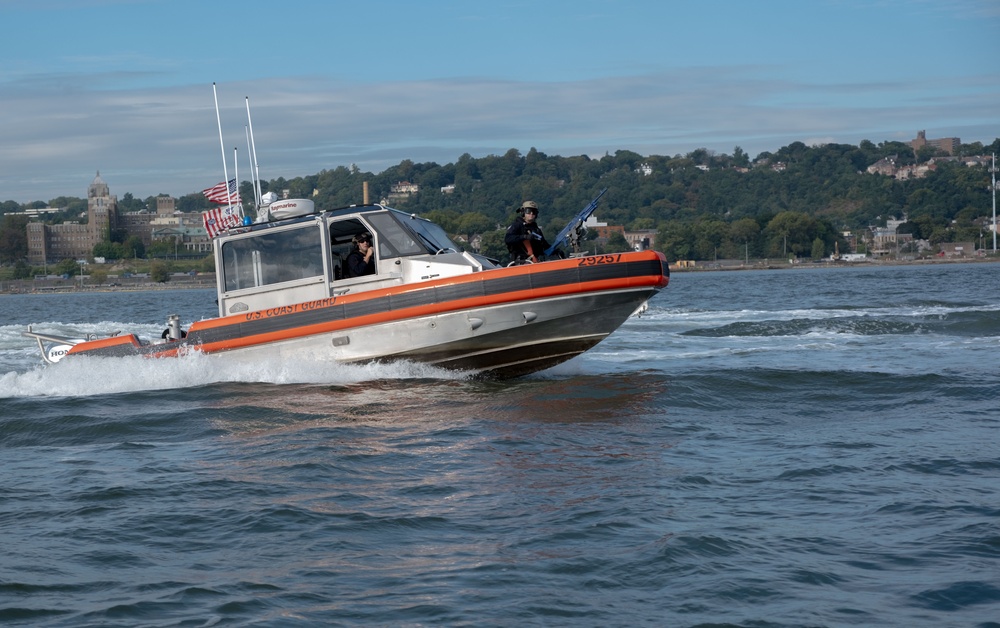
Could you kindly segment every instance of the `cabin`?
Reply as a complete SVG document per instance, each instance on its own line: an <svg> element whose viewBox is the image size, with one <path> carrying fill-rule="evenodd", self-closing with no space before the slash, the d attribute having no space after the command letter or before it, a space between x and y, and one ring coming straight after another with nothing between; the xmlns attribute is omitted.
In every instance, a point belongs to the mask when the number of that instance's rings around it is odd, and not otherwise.
<svg viewBox="0 0 1000 628"><path fill-rule="evenodd" d="M313 214L311 201L290 204L286 199L277 220L233 228L213 241L216 262L219 315L226 316L334 298L338 296L439 278L462 275L498 267L492 260L460 250L441 228L428 220L381 205L355 206ZM372 235L375 254L375 274L349 278L346 260L352 249L355 235L366 232Z"/></svg>

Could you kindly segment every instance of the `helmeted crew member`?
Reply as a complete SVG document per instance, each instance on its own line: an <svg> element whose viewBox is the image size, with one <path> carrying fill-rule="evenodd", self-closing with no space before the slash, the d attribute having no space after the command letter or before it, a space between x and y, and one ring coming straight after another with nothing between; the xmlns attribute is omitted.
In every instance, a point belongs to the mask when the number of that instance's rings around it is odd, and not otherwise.
<svg viewBox="0 0 1000 628"><path fill-rule="evenodd" d="M508 228L505 237L505 242L513 260L519 262L525 261L538 262L543 252L550 247L536 221L538 214L538 205L533 201L528 200L523 202L517 210L518 216Z"/></svg>
<svg viewBox="0 0 1000 628"><path fill-rule="evenodd" d="M375 269L374 250L372 242L372 234L365 232L356 234L352 240L353 244L353 248L346 258L346 263L347 277L357 277L371 274L375 274Z"/></svg>

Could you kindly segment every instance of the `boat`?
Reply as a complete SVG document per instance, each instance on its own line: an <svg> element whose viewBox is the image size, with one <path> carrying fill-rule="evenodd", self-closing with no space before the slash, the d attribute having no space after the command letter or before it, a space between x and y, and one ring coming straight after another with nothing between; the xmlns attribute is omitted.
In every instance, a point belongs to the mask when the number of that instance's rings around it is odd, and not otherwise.
<svg viewBox="0 0 1000 628"><path fill-rule="evenodd" d="M590 349L618 328L670 282L668 266L663 253L648 251L564 257L505 267L493 260L460 249L436 223L378 203L315 212L311 199L283 201L277 218L230 228L213 239L219 316L183 325L179 314L169 314L162 338L142 339L133 333L77 338L29 330L23 334L36 339L46 363L85 356L169 358L197 352L255 361L311 358L349 363L407 360L468 372L472 376L501 379L522 376L557 365ZM371 235L375 252L375 273L350 278L346 262L354 237L361 232Z"/></svg>

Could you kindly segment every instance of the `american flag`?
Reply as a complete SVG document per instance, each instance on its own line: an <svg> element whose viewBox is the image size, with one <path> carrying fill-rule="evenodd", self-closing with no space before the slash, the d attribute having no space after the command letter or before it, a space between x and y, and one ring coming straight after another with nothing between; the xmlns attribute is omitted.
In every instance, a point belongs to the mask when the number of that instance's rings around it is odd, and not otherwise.
<svg viewBox="0 0 1000 628"><path fill-rule="evenodd" d="M236 178L228 180L228 198L227 195L227 186L226 182L221 182L212 187L206 189L202 191L203 195L207 197L209 201L220 204L234 203L240 203L241 201L237 188Z"/></svg>
<svg viewBox="0 0 1000 628"><path fill-rule="evenodd" d="M223 207L218 207L202 213L205 228L211 240L220 232L233 227L240 225L242 221L240 207L236 204Z"/></svg>

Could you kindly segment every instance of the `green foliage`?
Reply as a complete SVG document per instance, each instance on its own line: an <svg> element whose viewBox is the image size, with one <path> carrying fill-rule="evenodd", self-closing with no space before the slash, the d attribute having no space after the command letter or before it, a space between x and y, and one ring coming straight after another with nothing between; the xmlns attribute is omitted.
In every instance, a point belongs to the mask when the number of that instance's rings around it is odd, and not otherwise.
<svg viewBox="0 0 1000 628"><path fill-rule="evenodd" d="M27 216L5 215L0 223L0 263L10 264L26 258L28 253L28 244L26 226L28 222Z"/></svg>
<svg viewBox="0 0 1000 628"><path fill-rule="evenodd" d="M404 160L376 175L342 166L306 176L260 182L262 191L313 199L320 211L362 203L364 182L368 183L371 202L387 199L394 184L405 180L420 186L419 192L392 204L402 210L430 218L451 234L467 239L481 233L483 254L499 258L507 257L502 235L522 200L533 199L542 209L538 220L548 236L556 233L604 187L609 188L595 215L602 221L632 229L656 229L656 245L670 260L757 257L813 257L821 240L824 253L849 250L841 231L866 232L871 225L884 225L887 218L907 216L906 231L935 243L969 238L980 230L990 208L988 168L939 159L925 177L900 179L866 173L867 166L889 156L899 165L921 164L936 153L932 148L914 152L907 142L864 140L857 146L836 143L810 147L798 141L752 159L737 145L731 157L702 148L681 156L644 156L623 149L599 158L549 156L532 147L525 155L516 149L479 158L463 153L456 162L443 165ZM119 229L93 251L110 259L142 258L147 254L142 244ZM66 209L53 220L79 219L86 209L86 199L59 198L49 203ZM212 206L198 190L177 198L177 210L200 213ZM0 260L8 262L24 257L27 251L7 239L0 223ZM979 155L1000 152L1000 137L987 146L979 142L959 146L959 155ZM121 212L155 206L155 196L141 201L126 192L119 202ZM41 202L21 206L8 200L0 205L3 213L46 204ZM254 196L250 182L242 181L239 188L248 207Z"/></svg>
<svg viewBox="0 0 1000 628"><path fill-rule="evenodd" d="M210 254L199 262L197 269L203 272L215 272L215 261L214 254Z"/></svg>
<svg viewBox="0 0 1000 628"><path fill-rule="evenodd" d="M625 252L633 250L627 241L622 233L618 232L613 232L608 238L608 240L604 247L604 252L609 253Z"/></svg>
<svg viewBox="0 0 1000 628"><path fill-rule="evenodd" d="M141 199L135 199L130 192L126 192L118 202L118 208L119 212L124 213L141 211L146 208L146 204ZM155 204L153 208L155 211Z"/></svg>
<svg viewBox="0 0 1000 628"><path fill-rule="evenodd" d="M505 229L500 229L486 232L481 235L480 253L485 256L492 259L508 261L508 252L504 241Z"/></svg>
<svg viewBox="0 0 1000 628"><path fill-rule="evenodd" d="M811 254L811 258L814 260L818 260L822 259L825 255L825 244L822 239L817 237L813 242Z"/></svg>
<svg viewBox="0 0 1000 628"><path fill-rule="evenodd" d="M106 283L109 274L107 268L99 267L91 267L88 273L90 278L90 282L98 285Z"/></svg>
<svg viewBox="0 0 1000 628"><path fill-rule="evenodd" d="M27 279L33 277L33 269L22 259L16 262L13 269L12 278L15 279Z"/></svg>
<svg viewBox="0 0 1000 628"><path fill-rule="evenodd" d="M129 236L123 244L123 258L131 257L136 258L145 258L145 246L141 238L137 236Z"/></svg>
<svg viewBox="0 0 1000 628"><path fill-rule="evenodd" d="M149 269L150 278L155 282L164 283L170 280L171 270L171 266L169 262L162 260L153 260L150 264L150 271Z"/></svg>
<svg viewBox="0 0 1000 628"><path fill-rule="evenodd" d="M80 272L80 268L76 260L67 258L60 261L54 268L57 275L67 275L71 277L75 276Z"/></svg>

